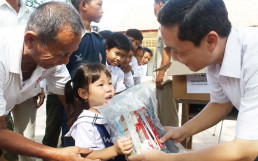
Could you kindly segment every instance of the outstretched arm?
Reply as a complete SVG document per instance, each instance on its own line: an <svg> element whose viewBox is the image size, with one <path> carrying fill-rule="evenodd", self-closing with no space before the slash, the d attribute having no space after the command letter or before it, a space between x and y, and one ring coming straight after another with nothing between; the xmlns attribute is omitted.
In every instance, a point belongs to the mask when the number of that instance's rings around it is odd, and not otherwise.
<svg viewBox="0 0 258 161"><path fill-rule="evenodd" d="M80 156L89 154L92 150L79 148L77 147L71 147L59 149L46 146L32 141L26 138L21 135L7 129L6 130L5 121L5 116L1 116L0 119L0 148L12 153L17 154L36 157L45 159L46 160L52 160L73 161L79 161L86 160Z"/></svg>
<svg viewBox="0 0 258 161"><path fill-rule="evenodd" d="M220 144L204 149L196 151L192 151L183 153L172 154L168 154L158 151L150 151L146 152L141 155L137 155L130 157L129 156L129 161L253 161L258 154L258 141L251 141L239 139L235 138L233 141Z"/></svg>

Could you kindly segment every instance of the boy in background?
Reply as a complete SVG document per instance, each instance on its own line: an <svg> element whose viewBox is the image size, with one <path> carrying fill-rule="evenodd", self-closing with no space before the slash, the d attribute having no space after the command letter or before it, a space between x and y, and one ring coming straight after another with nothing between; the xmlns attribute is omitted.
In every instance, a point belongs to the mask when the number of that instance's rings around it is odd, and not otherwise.
<svg viewBox="0 0 258 161"><path fill-rule="evenodd" d="M148 80L147 74L147 70L148 64L149 63L151 58L153 57L153 53L152 52L149 48L145 47L142 48L143 56L140 61L141 62L139 68L140 75L141 79L141 82L144 82Z"/></svg>
<svg viewBox="0 0 258 161"><path fill-rule="evenodd" d="M137 48L142 44L143 36L140 30L136 29L128 29L125 34L131 41L133 48L134 52L136 52ZM130 64L132 67L132 72L134 80L134 83L135 85L141 83L139 82L140 78L140 74L138 70L138 64L137 60L133 55L132 62Z"/></svg>

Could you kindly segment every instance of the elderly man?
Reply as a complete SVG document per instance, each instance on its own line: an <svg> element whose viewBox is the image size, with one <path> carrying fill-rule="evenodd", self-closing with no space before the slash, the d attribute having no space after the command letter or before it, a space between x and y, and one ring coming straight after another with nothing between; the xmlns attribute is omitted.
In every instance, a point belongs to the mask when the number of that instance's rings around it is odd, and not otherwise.
<svg viewBox="0 0 258 161"><path fill-rule="evenodd" d="M5 116L15 105L35 96L40 92L40 88L39 84L41 80L45 78L47 81L47 86L48 90L59 95L62 100L63 91L65 83L70 79L69 74L66 68L63 64L68 64L70 54L77 49L84 28L78 13L71 5L59 2L50 2L42 5L35 10L31 15L26 28L25 33L17 28L13 28L9 31L5 30L6 33L8 33L8 37L1 36L1 40L0 51L1 55L0 60L0 148L17 154L37 157L46 159L47 160L65 160L69 161L74 160L83 160L82 155L87 155L91 150L87 149L83 149L76 147L72 147L61 149L52 148L34 142L18 134L6 129L5 120Z"/></svg>

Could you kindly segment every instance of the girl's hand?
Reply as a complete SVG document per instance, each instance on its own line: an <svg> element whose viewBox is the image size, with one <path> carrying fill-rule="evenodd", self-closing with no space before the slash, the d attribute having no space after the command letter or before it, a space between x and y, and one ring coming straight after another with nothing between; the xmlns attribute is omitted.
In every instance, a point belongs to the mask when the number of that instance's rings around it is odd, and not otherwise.
<svg viewBox="0 0 258 161"><path fill-rule="evenodd" d="M116 140L114 147L115 145L115 149L118 154L127 155L131 153L131 149L133 146L133 144L131 138L127 137L124 138L118 139L117 138L117 142Z"/></svg>
<svg viewBox="0 0 258 161"><path fill-rule="evenodd" d="M127 73L131 71L132 69L131 65L129 65L125 67L122 67L122 71L125 73Z"/></svg>

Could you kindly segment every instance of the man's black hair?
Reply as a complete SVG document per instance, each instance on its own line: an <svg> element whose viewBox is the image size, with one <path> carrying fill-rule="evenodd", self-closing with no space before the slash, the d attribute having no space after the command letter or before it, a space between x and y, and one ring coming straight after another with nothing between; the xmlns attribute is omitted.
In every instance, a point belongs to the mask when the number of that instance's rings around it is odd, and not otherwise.
<svg viewBox="0 0 258 161"><path fill-rule="evenodd" d="M182 40L187 40L193 42L195 46L199 46L202 39L204 37L211 31L216 31L221 38L227 38L231 30L231 24L228 18L228 13L223 0L168 0L165 4L160 10L158 14L158 20L162 26L169 26L178 25L178 39L184 41Z"/></svg>

